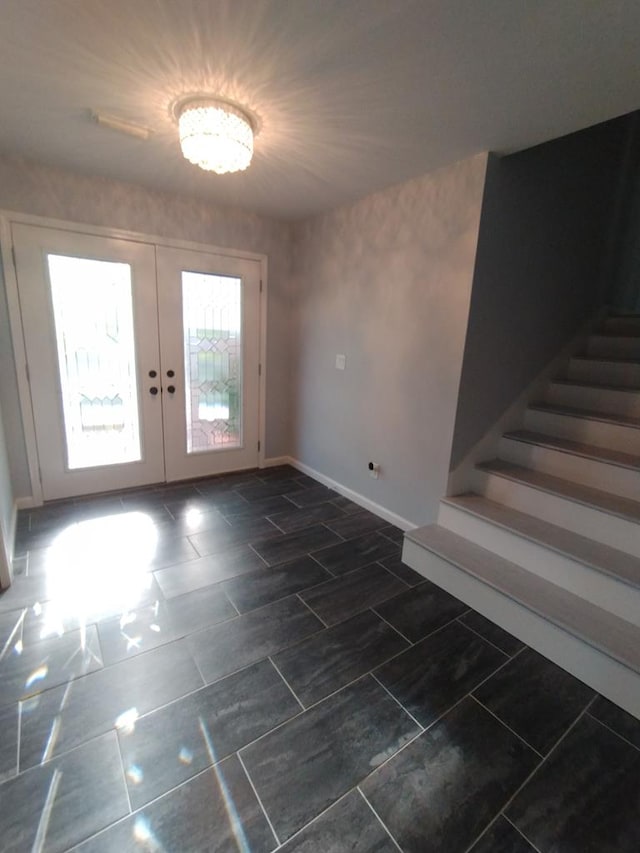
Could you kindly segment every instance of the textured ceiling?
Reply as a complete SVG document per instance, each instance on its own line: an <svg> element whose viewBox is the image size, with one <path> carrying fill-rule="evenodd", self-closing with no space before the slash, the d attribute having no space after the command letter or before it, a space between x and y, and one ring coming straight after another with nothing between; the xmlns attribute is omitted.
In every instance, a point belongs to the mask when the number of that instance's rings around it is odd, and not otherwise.
<svg viewBox="0 0 640 853"><path fill-rule="evenodd" d="M285 220L325 210L482 150L514 151L640 108L640 2L636 0L429 0L0 0L0 152L160 189L236 205ZM252 166L245 173L223 176L205 173L182 160L169 105L179 96L198 91L218 93L247 105L262 122ZM151 127L153 138L143 142L91 123L89 110L103 111Z"/></svg>

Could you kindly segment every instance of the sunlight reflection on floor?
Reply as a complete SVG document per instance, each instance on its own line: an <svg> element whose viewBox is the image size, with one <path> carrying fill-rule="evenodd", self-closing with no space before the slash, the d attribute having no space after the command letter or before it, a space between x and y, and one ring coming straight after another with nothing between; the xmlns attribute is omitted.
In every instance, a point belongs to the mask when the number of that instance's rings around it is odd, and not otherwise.
<svg viewBox="0 0 640 853"><path fill-rule="evenodd" d="M63 530L48 551L46 561L46 593L47 603L36 616L42 615L41 637L62 633L69 625L82 626L106 613L123 614L136 607L153 582L149 568L156 552L159 534L151 517L142 512L129 512L75 523Z"/></svg>

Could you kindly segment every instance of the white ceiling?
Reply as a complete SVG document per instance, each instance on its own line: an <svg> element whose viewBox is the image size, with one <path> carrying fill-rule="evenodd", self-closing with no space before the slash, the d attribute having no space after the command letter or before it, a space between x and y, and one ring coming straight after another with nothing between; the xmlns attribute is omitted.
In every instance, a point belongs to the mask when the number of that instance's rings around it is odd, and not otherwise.
<svg viewBox="0 0 640 853"><path fill-rule="evenodd" d="M640 1L627 0L0 0L0 151L75 170L236 205L285 220L325 210L482 150L511 152L640 108ZM262 121L253 163L246 173L223 176L205 173L182 159L168 105L183 94L200 91L218 93L248 106ZM153 138L144 142L95 125L89 118L90 109L109 113L153 128Z"/></svg>

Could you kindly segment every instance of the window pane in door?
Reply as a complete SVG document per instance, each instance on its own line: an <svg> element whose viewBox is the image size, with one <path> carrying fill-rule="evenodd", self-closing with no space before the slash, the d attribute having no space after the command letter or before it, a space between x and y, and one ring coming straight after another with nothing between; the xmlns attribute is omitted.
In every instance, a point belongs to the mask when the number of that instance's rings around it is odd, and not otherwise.
<svg viewBox="0 0 640 853"><path fill-rule="evenodd" d="M131 269L130 264L49 254L48 265L54 318L68 467L74 469L119 464L141 460L141 451L133 319Z"/></svg>
<svg viewBox="0 0 640 853"><path fill-rule="evenodd" d="M242 446L242 283L241 278L183 271L182 278L185 384L185 403L187 446L187 454L218 450L225 450Z"/></svg>

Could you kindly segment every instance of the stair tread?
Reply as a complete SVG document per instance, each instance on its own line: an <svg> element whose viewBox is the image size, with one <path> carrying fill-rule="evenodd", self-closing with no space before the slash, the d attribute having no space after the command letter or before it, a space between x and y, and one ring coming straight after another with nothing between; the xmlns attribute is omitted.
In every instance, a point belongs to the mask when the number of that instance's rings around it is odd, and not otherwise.
<svg viewBox="0 0 640 853"><path fill-rule="evenodd" d="M602 363L625 364L640 365L640 359L632 358L625 358L613 356L602 356L596 355L583 354L572 356L572 360L586 361Z"/></svg>
<svg viewBox="0 0 640 853"><path fill-rule="evenodd" d="M629 554L505 505L471 492L465 494L444 498L442 502L466 511L559 553L635 587L640 588L640 559Z"/></svg>
<svg viewBox="0 0 640 853"><path fill-rule="evenodd" d="M582 380L562 378L557 378L551 381L550 385L557 385L587 389L592 389L598 391L609 391L633 394L640 394L640 386L619 385L608 383L600 383L592 380L588 381Z"/></svg>
<svg viewBox="0 0 640 853"><path fill-rule="evenodd" d="M640 470L640 456L598 446L524 429L510 431L504 434L504 438L515 440L548 448L584 457L609 464Z"/></svg>
<svg viewBox="0 0 640 853"><path fill-rule="evenodd" d="M636 428L640 428L640 417L635 417L608 412L604 412L600 410L586 409L571 406L552 403L540 402L536 402L529 405L529 409L556 414L567 415L573 417L602 421Z"/></svg>
<svg viewBox="0 0 640 853"><path fill-rule="evenodd" d="M544 491L550 492L610 514L616 515L640 524L640 502L544 473L500 459L495 459L477 465L477 469L514 480Z"/></svg>
<svg viewBox="0 0 640 853"><path fill-rule="evenodd" d="M635 671L640 673L640 628L608 612L507 560L437 525L431 525L413 530L404 535L411 541L429 550L546 619Z"/></svg>

